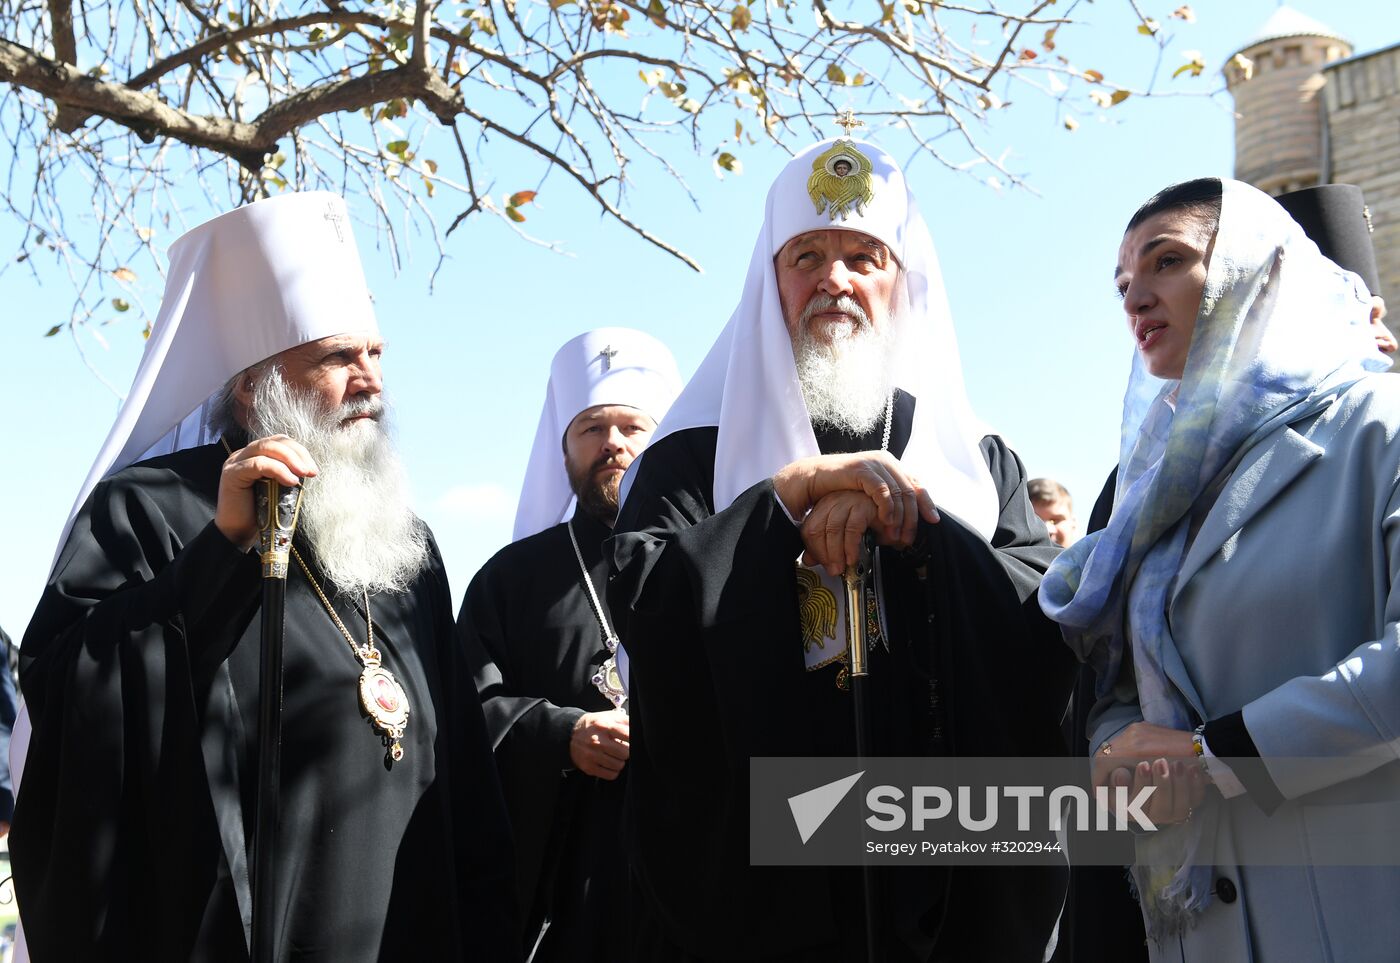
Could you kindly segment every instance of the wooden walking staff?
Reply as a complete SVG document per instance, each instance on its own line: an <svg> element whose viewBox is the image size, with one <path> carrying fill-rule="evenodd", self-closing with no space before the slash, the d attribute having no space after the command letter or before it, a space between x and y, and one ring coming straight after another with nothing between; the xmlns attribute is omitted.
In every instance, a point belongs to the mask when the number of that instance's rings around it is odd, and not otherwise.
<svg viewBox="0 0 1400 963"><path fill-rule="evenodd" d="M865 592L873 577L873 559L872 536L868 533L862 538L860 554L855 564L847 568L844 574L847 622L849 685L853 700L856 754L861 762L873 755L873 735L871 731L868 655L869 651L864 602ZM878 896L875 866L867 860L862 863L866 952L867 963L876 963L881 959L878 935Z"/></svg>
<svg viewBox="0 0 1400 963"><path fill-rule="evenodd" d="M251 963L271 963L275 960L276 918L275 858L278 799L280 788L281 720L283 681L284 614L289 554L301 499L301 486L285 487L271 479L261 479L254 488L259 534L259 546L263 578L259 680L259 712L256 769L258 774L253 842Z"/></svg>

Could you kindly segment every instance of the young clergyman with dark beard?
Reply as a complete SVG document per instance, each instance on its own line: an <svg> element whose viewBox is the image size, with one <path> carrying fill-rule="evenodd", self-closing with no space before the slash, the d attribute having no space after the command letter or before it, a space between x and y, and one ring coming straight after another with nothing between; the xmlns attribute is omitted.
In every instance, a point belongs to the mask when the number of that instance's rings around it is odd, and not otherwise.
<svg viewBox="0 0 1400 963"><path fill-rule="evenodd" d="M468 588L458 621L475 673L517 841L517 880L521 905L527 909L524 944L530 960L611 963L624 958L627 867L620 854L622 799L630 741L622 670L614 666L612 622L605 595L607 568L603 550L617 514L619 482L679 390L680 379L670 352L657 340L638 331L605 327L565 343L554 358L544 406L518 508L514 541L486 564Z"/></svg>
<svg viewBox="0 0 1400 963"><path fill-rule="evenodd" d="M454 638L447 579L432 535L409 508L403 471L385 424L379 334L341 199L313 192L256 202L200 226L173 245L167 293L130 394L87 480L21 652L24 689L34 724L10 846L29 950L36 960L246 960L258 714L261 580L252 487L262 477L305 486L286 596L281 785L275 868L275 961L510 960L517 957L508 827L475 691Z"/></svg>

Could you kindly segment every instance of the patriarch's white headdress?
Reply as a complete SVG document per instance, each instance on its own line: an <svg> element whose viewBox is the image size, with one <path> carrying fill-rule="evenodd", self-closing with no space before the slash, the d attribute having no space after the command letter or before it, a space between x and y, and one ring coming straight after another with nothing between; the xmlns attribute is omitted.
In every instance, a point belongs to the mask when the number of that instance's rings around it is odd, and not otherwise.
<svg viewBox="0 0 1400 963"><path fill-rule="evenodd" d="M893 383L917 399L912 434L901 460L930 490L936 502L990 538L999 515L995 488L978 446L986 430L974 416L966 396L954 332L933 242L902 172L889 155L873 144L843 138L819 143L795 157L778 176L768 194L764 224L755 245L739 306L652 440L692 427L719 426L713 494L717 511L726 508L742 492L796 459L820 454L798 377L778 294L773 258L787 241L803 233L833 228L863 232L886 244L903 267L909 309L895 321L903 327Z"/></svg>

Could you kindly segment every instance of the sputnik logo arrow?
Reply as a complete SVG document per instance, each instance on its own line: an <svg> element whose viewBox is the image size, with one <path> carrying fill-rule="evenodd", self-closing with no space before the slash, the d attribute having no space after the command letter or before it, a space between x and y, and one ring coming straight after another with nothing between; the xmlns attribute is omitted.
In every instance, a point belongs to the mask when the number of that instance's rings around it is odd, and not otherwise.
<svg viewBox="0 0 1400 963"><path fill-rule="evenodd" d="M862 770L854 774L788 798L790 810L802 841L804 845L821 826L865 772Z"/></svg>

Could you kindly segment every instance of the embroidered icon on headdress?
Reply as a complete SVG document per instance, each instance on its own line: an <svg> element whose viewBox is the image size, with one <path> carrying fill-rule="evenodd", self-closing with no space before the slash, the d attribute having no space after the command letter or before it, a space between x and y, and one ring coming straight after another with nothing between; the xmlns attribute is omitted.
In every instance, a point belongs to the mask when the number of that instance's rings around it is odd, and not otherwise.
<svg viewBox="0 0 1400 963"><path fill-rule="evenodd" d="M858 214L863 213L864 206L873 199L872 162L859 150L851 139L851 131L855 128L865 126L849 108L835 118L835 124L843 129L845 135L813 161L813 171L808 180L808 192L818 213L826 212L830 220L847 219L853 210Z"/></svg>
<svg viewBox="0 0 1400 963"><path fill-rule="evenodd" d="M849 140L843 138L838 140L827 150L813 160L813 171L808 182L808 192L819 214L825 210L831 221L846 219L853 211L858 214L863 213L865 205L873 199L872 179L873 163Z"/></svg>

